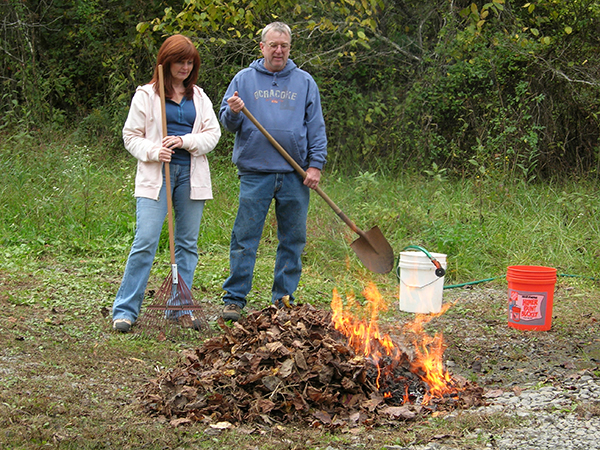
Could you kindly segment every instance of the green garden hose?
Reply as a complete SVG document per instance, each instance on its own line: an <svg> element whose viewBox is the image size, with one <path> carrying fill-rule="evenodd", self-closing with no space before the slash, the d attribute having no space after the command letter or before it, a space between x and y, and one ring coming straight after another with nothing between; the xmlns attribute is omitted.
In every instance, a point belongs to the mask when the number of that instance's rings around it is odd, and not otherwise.
<svg viewBox="0 0 600 450"><path fill-rule="evenodd" d="M404 248L401 252L408 249L414 249L422 252L429 258L436 268L435 275L442 278L445 274L445 269L441 265L427 250L420 246L414 245L409 245ZM396 265L397 269L396 271L399 278L399 264L400 254L398 257L398 262Z"/></svg>
<svg viewBox="0 0 600 450"><path fill-rule="evenodd" d="M506 274L501 276L493 277L475 281L467 282L459 284L451 285L445 285L442 289L449 289L463 287L468 285L472 285L487 282L506 277ZM561 277L582 278L587 279L595 281L599 280L598 278L586 276L567 274L557 274L557 277Z"/></svg>
<svg viewBox="0 0 600 450"><path fill-rule="evenodd" d="M445 269L442 268L440 263L423 247L415 245L408 245L401 250L403 251L410 249L421 251L429 258L436 268L435 274L439 277L443 277L445 274ZM473 281L452 285L444 285L443 290L456 288L483 283L506 277L506 275L499 276ZM559 277L583 278L595 281L599 280L598 278L586 276L566 274L557 274L558 278ZM400 269L399 265L400 259L400 254L399 254L396 266L396 275L399 282L400 280Z"/></svg>

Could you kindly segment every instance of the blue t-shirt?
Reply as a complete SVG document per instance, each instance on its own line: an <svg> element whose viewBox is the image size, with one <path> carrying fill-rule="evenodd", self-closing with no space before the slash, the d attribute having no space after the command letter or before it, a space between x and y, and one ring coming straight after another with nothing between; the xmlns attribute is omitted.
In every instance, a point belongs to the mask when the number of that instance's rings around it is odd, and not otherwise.
<svg viewBox="0 0 600 450"><path fill-rule="evenodd" d="M167 127L167 135L172 136L182 136L192 132L194 122L196 118L196 112L193 100L188 100L184 97L179 104L167 98L165 107L166 111ZM190 165L190 155L188 151L180 148L176 148L171 160L171 164L184 165Z"/></svg>

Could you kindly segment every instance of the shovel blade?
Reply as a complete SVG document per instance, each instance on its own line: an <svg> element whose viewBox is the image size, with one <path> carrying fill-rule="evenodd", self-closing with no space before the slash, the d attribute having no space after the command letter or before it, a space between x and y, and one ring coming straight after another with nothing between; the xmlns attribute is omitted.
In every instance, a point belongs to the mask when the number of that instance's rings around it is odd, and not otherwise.
<svg viewBox="0 0 600 450"><path fill-rule="evenodd" d="M352 248L366 268L373 272L382 274L389 273L392 269L394 265L394 253L392 248L381 232L379 228L375 226L350 244Z"/></svg>

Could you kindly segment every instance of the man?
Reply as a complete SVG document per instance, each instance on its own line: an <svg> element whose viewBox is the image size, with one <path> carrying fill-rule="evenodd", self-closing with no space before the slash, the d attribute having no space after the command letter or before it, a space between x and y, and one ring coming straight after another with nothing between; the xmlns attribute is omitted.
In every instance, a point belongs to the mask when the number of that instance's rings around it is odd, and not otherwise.
<svg viewBox="0 0 600 450"><path fill-rule="evenodd" d="M246 297L251 289L257 250L270 204L274 199L278 230L278 243L272 290L272 303L280 307L291 305L301 276L301 257L306 241L306 223L310 191L318 186L327 151L327 140L318 87L310 75L297 67L289 57L291 42L291 30L285 23L275 22L266 26L262 32L260 47L263 57L237 73L231 82L223 99L219 114L222 125L228 130L236 133L232 159L237 167L240 180L239 207L232 233L230 252L230 274L223 286L225 290L223 316L225 320L237 321L246 303ZM306 172L306 179L302 178L242 112L245 105L258 121Z"/></svg>

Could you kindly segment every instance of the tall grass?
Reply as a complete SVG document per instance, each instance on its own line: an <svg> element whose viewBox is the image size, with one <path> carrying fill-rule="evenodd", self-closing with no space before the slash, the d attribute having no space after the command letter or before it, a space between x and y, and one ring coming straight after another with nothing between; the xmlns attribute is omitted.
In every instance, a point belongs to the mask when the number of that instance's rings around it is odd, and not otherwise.
<svg viewBox="0 0 600 450"><path fill-rule="evenodd" d="M60 141L49 141L40 136L36 139L27 135L20 139L13 138L5 139L1 150L0 167L4 179L0 191L2 214L0 225L0 235L5 251L31 256L52 255L67 253L72 255L93 253L107 255L122 251L128 244L130 231L134 226L134 218L131 214L134 203L132 196L134 171L132 161L122 158L108 158L101 146L71 145L67 136L62 137Z"/></svg>
<svg viewBox="0 0 600 450"><path fill-rule="evenodd" d="M359 227L365 230L378 225L398 255L407 245L420 245L430 251L448 254L447 283L460 283L504 275L507 266L520 264L553 266L561 273L585 277L600 277L600 201L597 183L584 180L559 180L553 183L533 184L517 181L434 178L419 174L375 174L366 172L349 177L325 171L321 187ZM25 259L37 258L93 257L110 259L124 265L135 228L135 201L133 197L135 162L127 152L115 155L103 150L102 143L70 144L69 136L37 137L25 136L7 136L0 145L0 169L4 177L0 189L0 240L4 256L0 269L15 268ZM368 273L349 246L356 236L314 192L308 220L309 238L304 257L304 274L298 293L306 300L329 301L332 287L357 289L368 279L395 289L397 282L395 273L380 275ZM228 245L237 205L237 175L224 148L210 157L215 198L206 205L199 244L201 255L195 284L207 297L217 297L228 270ZM253 295L261 302L268 302L277 239L274 216L271 211L265 228L257 265ZM168 261L166 229L157 259ZM163 269L157 264L159 275Z"/></svg>

